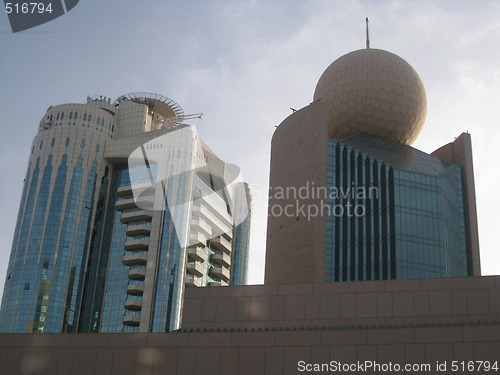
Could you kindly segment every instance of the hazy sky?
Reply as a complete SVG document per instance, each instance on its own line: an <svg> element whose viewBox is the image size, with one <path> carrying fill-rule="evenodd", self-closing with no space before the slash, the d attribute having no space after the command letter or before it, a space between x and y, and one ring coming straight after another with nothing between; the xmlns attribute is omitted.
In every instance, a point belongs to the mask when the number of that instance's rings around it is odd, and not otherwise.
<svg viewBox="0 0 500 375"><path fill-rule="evenodd" d="M83 103L88 95L101 95L115 98L122 94L143 91L157 93L171 98L180 104L186 114L203 112L203 120L192 120L202 138L224 161L240 165L244 177L254 189L254 214L249 277L250 283L262 283L264 269L266 214L266 198L269 169L270 140L276 126L291 113L290 107L300 108L310 103L318 79L329 64L342 55L365 46L364 17L370 17L371 47L391 51L408 61L419 74L427 91L428 111L423 131L413 146L428 153L451 141L462 132L470 131L473 143L482 269L484 274L500 274L500 254L498 246L500 169L497 164L500 146L500 1L432 1L232 0L148 0L82 0L73 10L60 18L31 30L12 34L5 13L0 14L0 166L1 170L0 287L2 291L24 176L32 140L36 134L39 121L49 106L72 102Z"/></svg>

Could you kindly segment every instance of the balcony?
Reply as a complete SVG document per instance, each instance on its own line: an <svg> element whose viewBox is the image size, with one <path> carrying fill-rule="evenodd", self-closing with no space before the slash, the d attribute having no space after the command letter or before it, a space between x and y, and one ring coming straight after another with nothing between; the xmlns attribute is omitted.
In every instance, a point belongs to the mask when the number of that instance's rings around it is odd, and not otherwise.
<svg viewBox="0 0 500 375"><path fill-rule="evenodd" d="M130 240L126 241L124 245L124 249L127 251L147 251L149 246L149 239L133 239L135 240Z"/></svg>
<svg viewBox="0 0 500 375"><path fill-rule="evenodd" d="M230 254L232 250L232 247L231 242L222 236L220 236L210 240L210 244L212 245L219 250L225 252L225 253Z"/></svg>
<svg viewBox="0 0 500 375"><path fill-rule="evenodd" d="M129 199L117 200L115 204L115 209L118 211L123 211L123 210L137 207L134 198L127 198Z"/></svg>
<svg viewBox="0 0 500 375"><path fill-rule="evenodd" d="M199 261L204 262L206 259L206 254L201 247L189 247L188 250L188 256L191 260L195 261Z"/></svg>
<svg viewBox="0 0 500 375"><path fill-rule="evenodd" d="M139 224L137 225L129 225L127 228L127 233L126 231L127 236L150 235L151 226L149 225L143 224Z"/></svg>
<svg viewBox="0 0 500 375"><path fill-rule="evenodd" d="M130 185L126 186L122 186L118 188L117 192L117 196L120 197L128 196L133 194L132 186Z"/></svg>
<svg viewBox="0 0 500 375"><path fill-rule="evenodd" d="M126 300L125 303L125 308L126 310L135 311L140 311L142 308L142 300Z"/></svg>
<svg viewBox="0 0 500 375"><path fill-rule="evenodd" d="M230 272L227 268L214 266L215 267L210 268L210 271L211 275L222 280L227 281L230 279Z"/></svg>
<svg viewBox="0 0 500 375"><path fill-rule="evenodd" d="M193 192L193 199L201 199L203 196L203 194L201 190L197 188L195 188L195 190Z"/></svg>
<svg viewBox="0 0 500 375"><path fill-rule="evenodd" d="M129 279L134 280L144 281L146 272L146 270L141 268L132 268L131 270L130 268L128 275Z"/></svg>
<svg viewBox="0 0 500 375"><path fill-rule="evenodd" d="M189 287L196 287L197 285L195 276L191 274L187 273L186 272L185 279L185 285Z"/></svg>
<svg viewBox="0 0 500 375"><path fill-rule="evenodd" d="M219 286L217 287L223 286L227 286L229 285L228 282L224 281L225 280L222 280L218 281L211 281L207 283L207 286Z"/></svg>
<svg viewBox="0 0 500 375"><path fill-rule="evenodd" d="M221 252L220 253L216 253L212 255L211 260L216 263L222 266L229 267L231 264L231 256L225 253Z"/></svg>
<svg viewBox="0 0 500 375"><path fill-rule="evenodd" d="M115 206L116 211L122 211L124 210L138 207L143 209L150 210L153 208L154 196L142 196L136 199L133 197L116 201Z"/></svg>
<svg viewBox="0 0 500 375"><path fill-rule="evenodd" d="M193 262L188 262L186 268L187 272L191 274L199 277L203 275L205 270L203 266L200 262L195 262L197 261Z"/></svg>
<svg viewBox="0 0 500 375"><path fill-rule="evenodd" d="M120 197L133 196L133 192L135 189L136 193L146 194L146 190L148 194L154 194L154 186L153 186L149 183L143 183L139 184L134 184L134 190L133 190L131 185L119 187L117 191L117 196Z"/></svg>
<svg viewBox="0 0 500 375"><path fill-rule="evenodd" d="M127 291L126 289L127 294L135 296L142 296L144 292L144 285L142 284L131 284L127 285Z"/></svg>
<svg viewBox="0 0 500 375"><path fill-rule="evenodd" d="M140 324L140 320L141 322L140 316L125 316L123 319L123 324L127 326L129 326L138 327Z"/></svg>
<svg viewBox="0 0 500 375"><path fill-rule="evenodd" d="M127 224L138 221L151 221L152 217L152 211L144 210L139 210L137 211L123 213L121 217L121 221L122 223Z"/></svg>
<svg viewBox="0 0 500 375"><path fill-rule="evenodd" d="M191 222L193 227L197 230L201 231L203 233L208 237L211 237L212 235L212 229L208 223L202 219L198 218L193 218L192 222Z"/></svg>
<svg viewBox="0 0 500 375"><path fill-rule="evenodd" d="M214 207L210 206L209 205L210 209L203 204L199 204L195 202L193 206L193 212L195 216L202 217L212 229L217 229L221 234L221 232L225 233L230 231L232 227L232 220L229 214L223 212L219 210L214 210Z"/></svg>
<svg viewBox="0 0 500 375"><path fill-rule="evenodd" d="M131 255L128 255L123 257L122 264L127 265L125 266L141 265L145 265L147 262L147 254L135 254Z"/></svg>
<svg viewBox="0 0 500 375"><path fill-rule="evenodd" d="M195 232L191 231L190 236L190 244L200 244L204 246L206 245L206 237L199 232Z"/></svg>

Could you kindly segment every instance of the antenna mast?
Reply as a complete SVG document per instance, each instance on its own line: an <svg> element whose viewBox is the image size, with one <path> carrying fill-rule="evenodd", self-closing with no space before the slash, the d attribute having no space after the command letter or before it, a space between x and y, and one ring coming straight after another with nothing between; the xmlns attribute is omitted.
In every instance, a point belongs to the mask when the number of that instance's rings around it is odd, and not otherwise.
<svg viewBox="0 0 500 375"><path fill-rule="evenodd" d="M366 22L366 49L369 49L370 48L369 31L368 25L369 21L368 17L367 16L365 20Z"/></svg>

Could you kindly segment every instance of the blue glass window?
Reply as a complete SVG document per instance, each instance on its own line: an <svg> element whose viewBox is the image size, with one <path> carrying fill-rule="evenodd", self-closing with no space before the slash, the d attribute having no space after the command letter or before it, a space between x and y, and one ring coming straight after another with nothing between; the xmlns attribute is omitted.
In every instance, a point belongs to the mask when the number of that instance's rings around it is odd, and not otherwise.
<svg viewBox="0 0 500 375"><path fill-rule="evenodd" d="M329 191L336 189L351 193L351 187L362 188L366 197L358 198L353 194L328 197L328 206L345 208L348 203L355 210L357 206L363 214L350 216L329 214L327 220L327 230L325 268L326 281L346 281L461 276L467 276L466 244L463 209L461 171L458 165L447 165L432 156L406 146L388 143L378 144L383 141L360 137L351 137L344 141L328 140L328 158L327 183ZM378 159L362 153L359 149L377 153ZM385 162L385 157L392 163Z"/></svg>

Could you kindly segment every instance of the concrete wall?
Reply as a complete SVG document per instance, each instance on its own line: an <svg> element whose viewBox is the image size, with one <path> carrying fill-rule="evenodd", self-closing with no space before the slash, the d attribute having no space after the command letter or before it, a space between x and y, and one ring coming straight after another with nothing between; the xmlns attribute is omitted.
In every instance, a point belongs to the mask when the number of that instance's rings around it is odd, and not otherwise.
<svg viewBox="0 0 500 375"><path fill-rule="evenodd" d="M200 375L223 374L300 374L298 364L328 364L333 360L349 365L361 361L377 361L378 365L430 364L432 371L419 371L414 373L437 373L435 365L446 363L448 369L438 373L451 374L452 361L500 361L500 276L485 277L287 285L265 285L230 287L187 288L182 332L130 334L0 334L0 368L3 374L115 374L124 375L161 374Z"/></svg>

